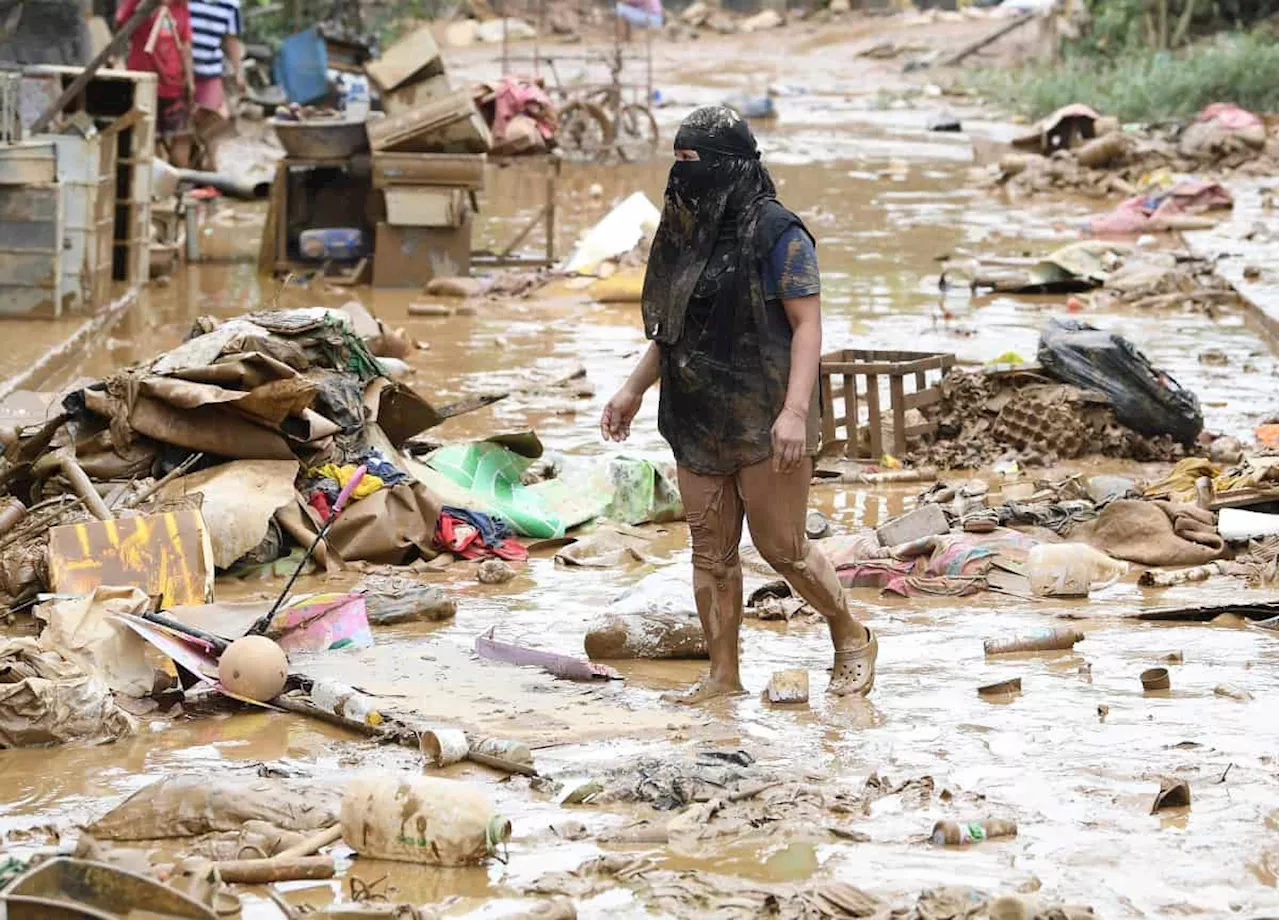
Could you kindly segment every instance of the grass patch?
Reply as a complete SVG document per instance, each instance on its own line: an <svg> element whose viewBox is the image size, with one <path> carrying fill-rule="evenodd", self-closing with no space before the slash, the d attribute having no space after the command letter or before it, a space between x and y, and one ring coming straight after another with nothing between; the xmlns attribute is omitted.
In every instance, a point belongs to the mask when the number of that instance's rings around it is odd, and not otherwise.
<svg viewBox="0 0 1280 920"><path fill-rule="evenodd" d="M1115 59L1080 53L1070 54L1063 64L1054 68L1023 68L974 71L971 76L974 87L1022 114L1036 119L1066 104L1081 102L1129 123L1187 118L1214 102L1233 102L1254 112L1276 112L1280 98L1280 44L1273 35L1235 33L1176 52L1130 50Z"/></svg>

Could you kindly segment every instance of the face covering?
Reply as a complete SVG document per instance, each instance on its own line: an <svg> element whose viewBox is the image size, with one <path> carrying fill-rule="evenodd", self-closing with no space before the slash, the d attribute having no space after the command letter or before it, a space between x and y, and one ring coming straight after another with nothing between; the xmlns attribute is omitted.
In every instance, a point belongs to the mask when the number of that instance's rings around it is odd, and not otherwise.
<svg viewBox="0 0 1280 920"><path fill-rule="evenodd" d="M687 205L695 205L710 191L716 187L716 165L714 161L700 160L678 160L672 165L669 175L666 196L668 200L675 199Z"/></svg>
<svg viewBox="0 0 1280 920"><path fill-rule="evenodd" d="M678 160L671 166L664 201L664 210L651 250L641 301L647 336L660 344L674 344L682 334L687 303L720 235L722 219L728 213L740 221L760 203L775 196L774 184L759 160L758 148L746 122L733 111L720 105L697 109L680 124L673 148L698 151L699 161Z"/></svg>

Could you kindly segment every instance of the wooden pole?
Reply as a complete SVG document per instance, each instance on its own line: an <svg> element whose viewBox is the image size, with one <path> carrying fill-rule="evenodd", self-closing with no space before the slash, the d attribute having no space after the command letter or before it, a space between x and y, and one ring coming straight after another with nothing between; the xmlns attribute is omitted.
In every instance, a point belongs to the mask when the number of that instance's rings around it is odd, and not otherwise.
<svg viewBox="0 0 1280 920"><path fill-rule="evenodd" d="M133 33L139 26L160 4L160 0L142 0L141 4L130 18L112 38L108 44L73 80L57 100L44 111L31 126L30 134L41 134L53 119L71 101L81 93L97 72L108 59L121 51Z"/></svg>
<svg viewBox="0 0 1280 920"><path fill-rule="evenodd" d="M964 47L954 54L942 61L942 66L953 66L961 62L973 54L1007 34L1035 19L1035 14L1025 14L1001 26L985 36Z"/></svg>

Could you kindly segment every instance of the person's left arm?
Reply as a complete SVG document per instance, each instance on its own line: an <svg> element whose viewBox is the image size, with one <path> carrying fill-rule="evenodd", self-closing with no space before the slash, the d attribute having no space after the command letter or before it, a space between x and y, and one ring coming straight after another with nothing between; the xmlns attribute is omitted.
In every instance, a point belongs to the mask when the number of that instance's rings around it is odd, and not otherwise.
<svg viewBox="0 0 1280 920"><path fill-rule="evenodd" d="M775 471L787 472L796 468L806 455L808 423L814 389L818 378L822 340L820 297L821 284L814 241L802 227L793 224L776 242L768 260L766 279L770 294L781 300L792 331L789 378L784 405L772 428L773 464Z"/></svg>
<svg viewBox="0 0 1280 920"><path fill-rule="evenodd" d="M789 378L784 405L772 429L773 451L773 466L775 471L788 472L796 468L805 456L807 444L808 418L814 390L818 378L822 340L820 294L815 294L783 300L783 305L792 330Z"/></svg>

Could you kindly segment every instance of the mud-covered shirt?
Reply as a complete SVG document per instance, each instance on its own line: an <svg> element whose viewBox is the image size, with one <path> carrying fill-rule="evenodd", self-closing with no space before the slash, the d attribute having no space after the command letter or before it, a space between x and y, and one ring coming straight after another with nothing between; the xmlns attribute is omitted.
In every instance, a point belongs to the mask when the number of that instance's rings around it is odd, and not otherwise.
<svg viewBox="0 0 1280 920"><path fill-rule="evenodd" d="M760 292L746 297L737 281L740 246L731 227L721 234L689 301L681 340L662 349L659 428L681 466L703 475L727 475L768 458L772 452L772 426L783 407L790 374L791 325L782 302L821 293L815 243L798 217L773 200L763 204L754 241ZM812 455L819 449L820 415L816 385L807 424L807 450Z"/></svg>
<svg viewBox="0 0 1280 920"><path fill-rule="evenodd" d="M790 225L774 245L767 267L761 276L766 300L778 299L783 301L802 298L820 293L821 288L815 244L801 225Z"/></svg>

